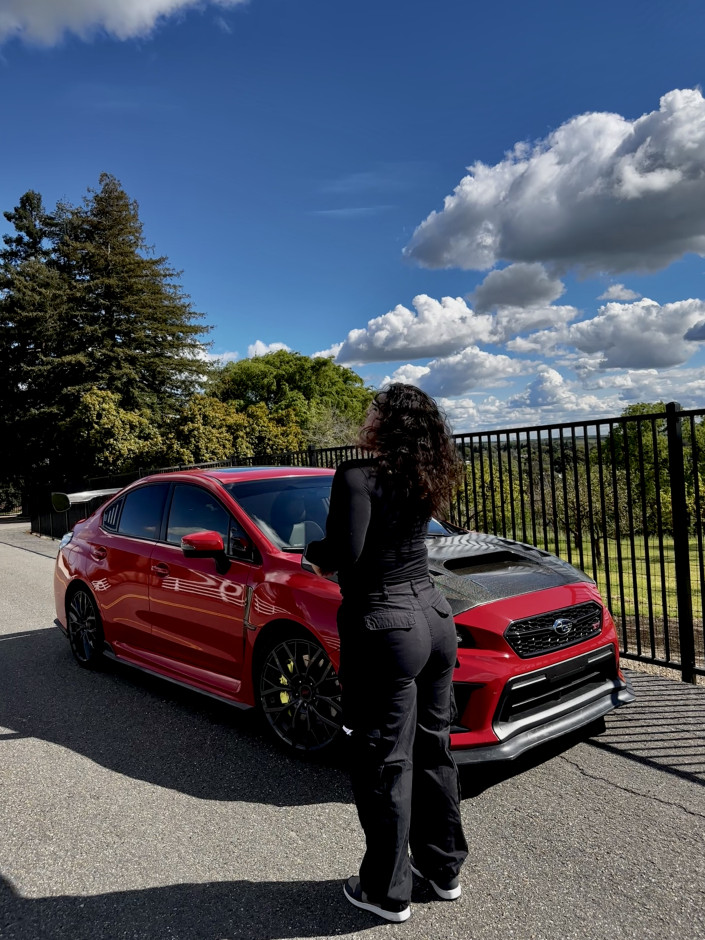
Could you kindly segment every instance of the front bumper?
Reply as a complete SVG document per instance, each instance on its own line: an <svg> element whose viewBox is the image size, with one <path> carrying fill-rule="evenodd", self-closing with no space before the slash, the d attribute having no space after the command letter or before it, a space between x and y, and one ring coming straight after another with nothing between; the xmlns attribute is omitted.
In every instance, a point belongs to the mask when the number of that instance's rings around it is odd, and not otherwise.
<svg viewBox="0 0 705 940"><path fill-rule="evenodd" d="M457 765L514 759L531 748L569 733L587 725L618 707L634 701L635 696L626 684L624 688L612 692L608 697L604 697L583 707L579 710L557 718L527 730L499 744L452 751Z"/></svg>
<svg viewBox="0 0 705 940"><path fill-rule="evenodd" d="M506 684L496 708L491 728L497 743L455 748L453 754L457 764L464 764L513 759L532 748L588 725L616 708L633 701L635 697L627 683L618 672L613 644L608 645L590 652L510 679Z"/></svg>

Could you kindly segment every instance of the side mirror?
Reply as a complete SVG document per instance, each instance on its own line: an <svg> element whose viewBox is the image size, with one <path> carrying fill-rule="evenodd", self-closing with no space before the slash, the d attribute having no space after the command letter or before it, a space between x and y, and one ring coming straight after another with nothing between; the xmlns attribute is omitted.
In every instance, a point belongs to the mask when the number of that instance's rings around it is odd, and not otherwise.
<svg viewBox="0 0 705 940"><path fill-rule="evenodd" d="M230 554L239 558L247 560L253 560L255 556L255 550L252 541L246 536L233 536L230 540Z"/></svg>
<svg viewBox="0 0 705 940"><path fill-rule="evenodd" d="M214 531L204 531L183 536L181 540L181 548L185 558L214 558L218 573L223 574L228 571L230 564L225 553L223 540L220 534Z"/></svg>

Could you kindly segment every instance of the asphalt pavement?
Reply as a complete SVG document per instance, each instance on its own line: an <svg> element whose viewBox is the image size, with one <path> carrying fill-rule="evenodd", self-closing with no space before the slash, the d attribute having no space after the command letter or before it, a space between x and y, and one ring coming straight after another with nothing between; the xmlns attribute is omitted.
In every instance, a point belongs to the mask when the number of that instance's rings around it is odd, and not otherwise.
<svg viewBox="0 0 705 940"><path fill-rule="evenodd" d="M10 940L123 940L287 940L291 938L404 937L410 940L667 940L701 940L705 935L705 689L635 672L630 674L638 701L608 716L606 733L592 739L573 738L505 766L463 770L463 817L471 854L460 876L464 894L459 902L440 902L423 884L415 887L411 920L392 926L351 907L342 896L342 881L357 870L363 846L345 769L339 762L307 763L286 757L263 737L254 716L113 663L97 674L75 666L66 640L53 624L52 576L57 543L29 535L26 523L0 523L0 937Z"/></svg>

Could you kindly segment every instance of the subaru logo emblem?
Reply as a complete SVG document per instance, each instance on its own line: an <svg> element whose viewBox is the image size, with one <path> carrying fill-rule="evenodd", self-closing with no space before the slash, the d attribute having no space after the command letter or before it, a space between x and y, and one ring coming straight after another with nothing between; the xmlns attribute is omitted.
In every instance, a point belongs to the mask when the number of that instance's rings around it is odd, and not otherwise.
<svg viewBox="0 0 705 940"><path fill-rule="evenodd" d="M571 632L573 625L572 620L565 618L559 618L554 621L552 625L553 631L560 636L564 636Z"/></svg>

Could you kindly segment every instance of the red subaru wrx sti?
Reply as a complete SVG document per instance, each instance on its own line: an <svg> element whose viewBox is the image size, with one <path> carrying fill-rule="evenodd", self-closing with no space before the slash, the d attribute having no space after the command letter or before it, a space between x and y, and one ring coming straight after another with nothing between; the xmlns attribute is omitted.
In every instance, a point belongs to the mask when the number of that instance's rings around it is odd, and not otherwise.
<svg viewBox="0 0 705 940"><path fill-rule="evenodd" d="M293 752L314 752L331 745L341 732L338 638L335 615L341 599L336 581L315 576L301 559L305 544L323 536L333 474L332 470L293 468L234 468L164 473L144 478L119 492L63 538L57 557L54 580L57 618L79 665L94 669L107 656L239 706L260 708L269 731ZM618 644L613 621L591 579L549 553L513 541L476 533L463 533L432 520L428 540L431 574L452 605L459 638L454 684L457 712L451 734L457 763L513 758L535 745L591 723L633 697L619 669Z"/></svg>

